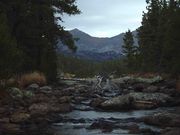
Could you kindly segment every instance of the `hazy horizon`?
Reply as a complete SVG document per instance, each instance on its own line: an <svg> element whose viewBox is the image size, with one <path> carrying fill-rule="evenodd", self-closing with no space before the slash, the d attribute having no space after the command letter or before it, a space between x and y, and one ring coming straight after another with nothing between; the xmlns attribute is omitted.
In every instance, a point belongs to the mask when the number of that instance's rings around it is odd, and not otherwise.
<svg viewBox="0 0 180 135"><path fill-rule="evenodd" d="M63 18L64 22L59 23L66 27L64 28L67 30L71 30L76 28L94 37L112 37L125 32L129 29L132 31L136 30L141 24L142 17L142 13L146 10L146 4L145 0L135 0L137 1L131 0L125 0L127 1L121 0L114 0L113 2L110 0L105 0L107 1L101 0L90 0L92 1L84 0L77 0L77 5L82 12L80 15L70 16L64 15Z"/></svg>

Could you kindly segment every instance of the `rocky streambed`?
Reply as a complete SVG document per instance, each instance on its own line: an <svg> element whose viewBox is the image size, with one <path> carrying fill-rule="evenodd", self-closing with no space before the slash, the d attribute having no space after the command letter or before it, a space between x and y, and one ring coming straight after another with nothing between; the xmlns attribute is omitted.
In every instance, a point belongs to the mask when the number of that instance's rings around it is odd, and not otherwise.
<svg viewBox="0 0 180 135"><path fill-rule="evenodd" d="M32 84L25 89L21 90L14 88L9 89L5 97L0 100L0 134L7 135L98 135L104 134L109 135L124 134L129 135L133 134L144 135L180 135L180 99L179 101L180 93L176 90L174 81L161 80L159 81L153 81L145 80L147 81L127 79L124 80L113 80L118 85L118 89L114 90L108 90L98 91L93 89L92 84L88 81L75 80L73 81L65 81L55 86L46 86L40 87L36 84Z"/></svg>

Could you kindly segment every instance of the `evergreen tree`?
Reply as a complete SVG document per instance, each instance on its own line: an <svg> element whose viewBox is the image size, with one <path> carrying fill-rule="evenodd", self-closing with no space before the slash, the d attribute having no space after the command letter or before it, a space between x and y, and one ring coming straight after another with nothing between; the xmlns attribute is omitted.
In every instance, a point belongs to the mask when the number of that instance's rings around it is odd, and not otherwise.
<svg viewBox="0 0 180 135"><path fill-rule="evenodd" d="M180 63L179 61L180 57L179 53L180 47L180 39L179 35L180 27L180 1L178 0L150 0L148 1L147 2L148 6L147 7L147 13L144 13L142 21L142 25L138 30L139 48L140 54L140 58L139 60L142 64L143 70L146 71L166 72L178 76L180 72Z"/></svg>
<svg viewBox="0 0 180 135"><path fill-rule="evenodd" d="M20 55L20 51L16 48L17 46L15 39L12 36L10 32L9 28L7 24L7 20L6 16L1 9L0 14L0 55L1 53L0 62L0 78L7 78L15 72L18 72L18 70L20 66L21 62Z"/></svg>
<svg viewBox="0 0 180 135"><path fill-rule="evenodd" d="M160 4L159 0L147 0L147 5L148 3L147 10L148 10L147 13L143 13L142 25L138 30L139 46L140 52L140 56L143 70L147 71L152 70L150 71L155 70L155 66L157 65L157 55L159 55L158 52L159 52L157 42L157 35L160 13Z"/></svg>
<svg viewBox="0 0 180 135"><path fill-rule="evenodd" d="M125 34L123 39L124 43L122 47L123 49L123 53L125 54L126 58L127 66L128 68L132 68L133 66L134 61L135 49L133 35L131 31L129 29Z"/></svg>
<svg viewBox="0 0 180 135"><path fill-rule="evenodd" d="M71 35L64 30L63 26L57 25L57 19L63 20L60 18L55 18L54 15L56 13L62 14L60 15L67 14L72 15L80 13L75 4L75 0L45 0L18 0L14 1L10 0L1 0L0 4L3 5L4 10L7 17L7 23L10 29L10 32L16 40L17 44L17 48L22 52L23 52L22 57L23 60L21 68L21 72L27 72L37 70L45 73L49 80L53 81L56 76L57 64L56 66L57 61L56 54L56 44L58 39L62 40L62 42L66 43L71 49L75 49L73 40Z"/></svg>

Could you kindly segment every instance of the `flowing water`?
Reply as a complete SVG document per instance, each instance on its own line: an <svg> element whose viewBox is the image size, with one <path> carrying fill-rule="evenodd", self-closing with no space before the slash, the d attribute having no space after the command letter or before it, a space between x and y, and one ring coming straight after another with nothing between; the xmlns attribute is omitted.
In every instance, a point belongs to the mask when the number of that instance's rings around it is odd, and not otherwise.
<svg viewBox="0 0 180 135"><path fill-rule="evenodd" d="M169 112L175 110L175 108L157 108L159 109L151 110L140 110L124 112L104 112L91 110L89 111L84 111L76 110L72 112L65 114L59 114L64 117L64 122L60 123L55 123L54 122L53 127L56 132L56 135L132 135L128 133L129 131L124 129L118 128L114 128L112 131L112 132L103 133L101 129L95 129L91 130L88 128L93 122L101 119L105 121L109 121L113 123L113 122L117 124L132 124L136 123L140 128L148 128L153 130L154 131L160 131L160 129L156 127L146 125L146 124L140 122L136 122L135 119L145 116L153 115L153 114L161 112Z"/></svg>

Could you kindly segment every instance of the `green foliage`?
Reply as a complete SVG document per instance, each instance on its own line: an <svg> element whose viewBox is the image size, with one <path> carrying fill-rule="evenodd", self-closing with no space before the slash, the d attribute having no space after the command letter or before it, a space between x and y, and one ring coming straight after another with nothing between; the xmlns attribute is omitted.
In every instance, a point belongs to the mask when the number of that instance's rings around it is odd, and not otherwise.
<svg viewBox="0 0 180 135"><path fill-rule="evenodd" d="M80 12L75 4L75 0L40 0L18 0L14 1L10 0L2 0L0 3L0 39L0 45L2 49L0 51L5 52L0 54L2 55L0 62L2 66L0 66L1 71L5 71L7 68L7 72L10 74L14 73L13 69L18 72L23 72L38 71L45 73L49 81L54 81L56 77L57 72L57 68L56 45L58 39L67 44L69 48L75 50L74 41L69 33L64 30L63 26L57 24L57 20L59 19L62 21L62 15L65 14L72 15L80 13ZM61 16L61 17L57 18L53 15L58 12ZM16 53L21 55L20 59L16 57ZM20 64L17 71L15 67ZM5 72L4 75L8 75ZM3 76L0 74L1 78Z"/></svg>
<svg viewBox="0 0 180 135"><path fill-rule="evenodd" d="M59 72L69 73L77 75L75 76L78 77L92 77L100 73L111 73L115 71L117 76L123 75L122 74L127 72L125 65L123 61L124 60L114 60L101 62L97 62L89 61L73 57L69 56L65 56L61 54L61 55L58 56L58 66Z"/></svg>
<svg viewBox="0 0 180 135"><path fill-rule="evenodd" d="M7 24L7 18L5 14L4 13L0 13L0 52L1 56L0 59L0 77L4 78L8 78L12 73L17 72L19 67L20 67L20 61L22 61L18 58L20 58L20 52L17 48L17 45L15 39L11 36L10 32L9 27Z"/></svg>
<svg viewBox="0 0 180 135"><path fill-rule="evenodd" d="M143 71L167 72L172 74L177 75L180 73L180 57L179 53L180 49L180 33L179 35L180 27L180 4L179 6L180 1L178 0L148 0L147 3L148 4L147 9L147 13L144 13L142 21L142 26L138 29L139 49L140 53L139 58L139 63L141 63L141 67Z"/></svg>
<svg viewBox="0 0 180 135"><path fill-rule="evenodd" d="M122 47L124 55L126 56L126 59L125 60L127 64L127 68L131 70L135 67L135 61L136 63L135 58L136 58L135 56L137 52L136 46L134 46L134 41L132 32L129 30L125 33L125 34L123 39L124 43Z"/></svg>

